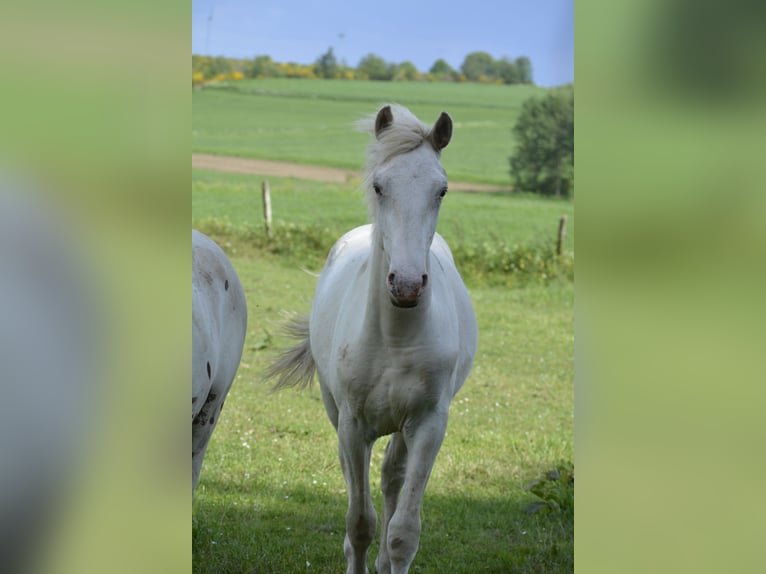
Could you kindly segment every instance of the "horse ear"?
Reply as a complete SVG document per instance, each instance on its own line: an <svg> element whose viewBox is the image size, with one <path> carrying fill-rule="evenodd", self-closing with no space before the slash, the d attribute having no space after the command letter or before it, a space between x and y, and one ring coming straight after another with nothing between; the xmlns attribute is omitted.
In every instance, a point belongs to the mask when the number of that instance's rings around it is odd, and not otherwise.
<svg viewBox="0 0 766 574"><path fill-rule="evenodd" d="M375 135L378 139L382 131L389 127L393 122L393 117L390 105L386 105L378 112L375 123Z"/></svg>
<svg viewBox="0 0 766 574"><path fill-rule="evenodd" d="M432 141L437 150L441 150L447 146L451 140L453 124L451 117L446 112L442 112L436 122L432 130Z"/></svg>

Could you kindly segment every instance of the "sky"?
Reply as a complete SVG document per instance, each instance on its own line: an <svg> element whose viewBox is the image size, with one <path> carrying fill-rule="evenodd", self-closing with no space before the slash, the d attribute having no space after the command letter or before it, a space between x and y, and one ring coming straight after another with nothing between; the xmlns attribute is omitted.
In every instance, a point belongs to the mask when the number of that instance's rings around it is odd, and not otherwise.
<svg viewBox="0 0 766 574"><path fill-rule="evenodd" d="M355 68L365 55L372 53L389 62L411 61L422 72L427 72L437 59L443 59L458 70L466 55L475 51L486 51L495 58L527 56L531 60L534 83L543 86L558 85L574 81L574 31L573 0L476 0L465 2L435 0L192 0L192 53L197 54L251 59L258 55L269 55L274 61L311 64L331 46L337 59Z"/></svg>

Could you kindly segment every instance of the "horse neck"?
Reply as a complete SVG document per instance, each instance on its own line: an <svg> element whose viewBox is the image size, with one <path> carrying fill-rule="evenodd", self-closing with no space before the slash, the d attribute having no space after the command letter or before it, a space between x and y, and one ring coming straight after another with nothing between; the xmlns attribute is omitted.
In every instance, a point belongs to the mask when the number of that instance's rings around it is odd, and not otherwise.
<svg viewBox="0 0 766 574"><path fill-rule="evenodd" d="M407 309L398 308L392 304L386 287L387 277L390 265L390 260L383 248L383 243L373 224L371 252L369 270L368 298L365 319L368 328L373 332L379 332L388 338L400 339L409 335L415 335L418 331L417 326L422 325L430 307L431 295L431 287L422 295L416 307ZM426 263L428 269L429 259Z"/></svg>

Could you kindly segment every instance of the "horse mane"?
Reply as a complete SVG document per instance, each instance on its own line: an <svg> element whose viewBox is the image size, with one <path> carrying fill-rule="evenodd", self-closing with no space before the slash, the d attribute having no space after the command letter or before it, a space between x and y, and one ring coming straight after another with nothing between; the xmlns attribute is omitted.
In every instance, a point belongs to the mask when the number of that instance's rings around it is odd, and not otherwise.
<svg viewBox="0 0 766 574"><path fill-rule="evenodd" d="M421 121L405 107L398 104L389 104L393 115L393 122L376 137L375 132L375 123L378 112L362 119L355 123L357 130L371 134L372 138L367 151L367 161L362 185L365 191L370 209L370 217L374 215L375 201L371 201L373 195L372 186L372 176L381 165L393 157L414 150L426 141L430 141L432 127Z"/></svg>

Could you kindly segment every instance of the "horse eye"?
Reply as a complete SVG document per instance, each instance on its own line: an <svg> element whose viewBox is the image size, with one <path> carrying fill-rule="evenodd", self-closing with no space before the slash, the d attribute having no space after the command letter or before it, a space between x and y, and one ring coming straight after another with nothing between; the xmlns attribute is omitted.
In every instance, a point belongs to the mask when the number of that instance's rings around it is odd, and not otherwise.
<svg viewBox="0 0 766 574"><path fill-rule="evenodd" d="M381 191L380 186L377 184L373 184L373 188L376 195L380 196L382 192Z"/></svg>
<svg viewBox="0 0 766 574"><path fill-rule="evenodd" d="M441 189L439 193L439 198L443 198L446 194L448 190L445 186L444 188Z"/></svg>

